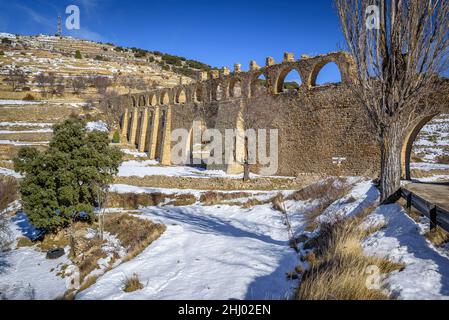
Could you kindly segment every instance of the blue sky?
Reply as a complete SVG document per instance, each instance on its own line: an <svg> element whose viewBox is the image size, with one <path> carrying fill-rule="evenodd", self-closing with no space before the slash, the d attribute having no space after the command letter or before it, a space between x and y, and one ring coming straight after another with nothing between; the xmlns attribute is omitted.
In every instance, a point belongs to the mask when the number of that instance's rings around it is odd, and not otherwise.
<svg viewBox="0 0 449 320"><path fill-rule="evenodd" d="M123 46L136 47L170 53L201 61L216 67L231 66L235 63L241 63L244 70L248 69L249 61L254 59L262 66L266 57L271 56L280 61L285 51L292 52L298 57L302 54L314 55L334 51L344 43L334 9L332 0L287 0L281 1L247 0L78 0L0 0L0 32L5 32L32 35L41 33L55 34L58 13L62 15L64 26L66 6L73 4L80 6L81 30L74 31L63 30L64 34L97 41L110 42ZM319 75L323 82L336 80L339 76L335 67L330 66Z"/></svg>

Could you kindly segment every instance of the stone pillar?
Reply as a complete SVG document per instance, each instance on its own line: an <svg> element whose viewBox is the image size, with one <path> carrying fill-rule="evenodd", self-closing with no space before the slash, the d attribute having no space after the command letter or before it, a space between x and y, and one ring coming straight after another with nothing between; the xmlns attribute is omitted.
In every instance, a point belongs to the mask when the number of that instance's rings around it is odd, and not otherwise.
<svg viewBox="0 0 449 320"><path fill-rule="evenodd" d="M266 60L266 64L267 68L269 66L271 66L275 64L275 60L271 57L267 57Z"/></svg>
<svg viewBox="0 0 449 320"><path fill-rule="evenodd" d="M148 108L145 108L143 114L141 121L141 124L140 137L138 137L138 151L140 152L144 152L145 150L145 146L147 133L148 125Z"/></svg>
<svg viewBox="0 0 449 320"><path fill-rule="evenodd" d="M227 67L223 67L221 71L221 74L224 76L228 76L230 73L230 69Z"/></svg>
<svg viewBox="0 0 449 320"><path fill-rule="evenodd" d="M241 64L235 64L234 67L234 72L236 73L240 73L241 71Z"/></svg>
<svg viewBox="0 0 449 320"><path fill-rule="evenodd" d="M139 112L138 108L133 108L132 122L131 127L131 132L129 140L129 142L131 145L135 145L136 141L138 122Z"/></svg>
<svg viewBox="0 0 449 320"><path fill-rule="evenodd" d="M161 158L160 160L162 165L171 165L171 112L172 108L171 107L167 109L166 113L165 126L163 129L162 135Z"/></svg>
<svg viewBox="0 0 449 320"><path fill-rule="evenodd" d="M294 60L294 55L293 53L285 52L284 55L284 62L293 62Z"/></svg>
<svg viewBox="0 0 449 320"><path fill-rule="evenodd" d="M129 116L129 112L127 108L126 108L123 115L122 119L121 130L120 141L122 144L126 144L128 142L127 139L128 128Z"/></svg>
<svg viewBox="0 0 449 320"><path fill-rule="evenodd" d="M159 107L156 107L153 114L152 121L150 129L151 130L149 138L150 139L149 148L149 155L150 159L155 159L156 155L157 137L159 129Z"/></svg>
<svg viewBox="0 0 449 320"><path fill-rule="evenodd" d="M258 66L256 61L255 60L251 60L249 65L250 71L255 71L260 69L260 67Z"/></svg>

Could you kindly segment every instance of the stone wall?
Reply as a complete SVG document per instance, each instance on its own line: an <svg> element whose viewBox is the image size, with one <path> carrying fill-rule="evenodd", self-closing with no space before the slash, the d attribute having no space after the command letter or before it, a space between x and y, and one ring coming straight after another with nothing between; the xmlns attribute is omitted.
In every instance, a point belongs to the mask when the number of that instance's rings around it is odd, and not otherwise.
<svg viewBox="0 0 449 320"><path fill-rule="evenodd" d="M375 137L369 133L368 120L362 106L357 103L349 89L354 71L351 57L347 53L337 52L311 58L306 56L296 61L291 53L285 53L283 63L276 64L271 57L266 58L266 67L259 67L255 61L250 61L249 72L242 72L240 65L236 64L232 73L226 68L205 73L200 73L196 83L185 85L181 84L173 88L157 90L148 93L123 96L109 103L119 103L123 110L122 125L122 142L134 145L141 151L147 152L151 158L159 158L163 164L171 165L170 152L171 147L175 142L170 142L170 133L173 129L184 128L190 131L194 121L201 121L205 127L218 129L224 134L224 129L237 128L260 128L270 118L269 128L279 129L279 166L278 175L295 176L306 173L377 176L378 172L379 154ZM341 75L341 83L322 86L315 86L318 72L329 62L334 62L339 68ZM287 74L295 69L300 75L302 83L299 89L284 89L284 82ZM252 119L250 124L245 116L249 107L264 110L259 119ZM236 163L225 166L217 167L228 172L240 172L242 168L241 164ZM264 83L258 80L262 74L265 79ZM447 106L447 96L443 96L443 100ZM237 150L238 155L245 151Z"/></svg>

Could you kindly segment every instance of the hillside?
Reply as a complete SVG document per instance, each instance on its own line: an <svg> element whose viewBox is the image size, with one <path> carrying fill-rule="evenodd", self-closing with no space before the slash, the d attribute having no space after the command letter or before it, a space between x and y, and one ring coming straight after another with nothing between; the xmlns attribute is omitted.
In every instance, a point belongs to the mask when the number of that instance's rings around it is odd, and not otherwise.
<svg viewBox="0 0 449 320"><path fill-rule="evenodd" d="M188 83L194 80L198 71L203 70L209 70L211 67L200 62L158 52L152 52L135 48L125 48L111 44L106 44L66 37L59 37L42 35L34 36L22 36L0 33L0 98L20 99L25 96L24 92L29 91L35 93L36 98L48 98L44 91L52 91L60 96L74 93L73 79L81 77L86 79L86 88L80 93L91 93L96 84L88 83L94 77L103 76L109 78L112 86L120 92L130 92L143 91L150 88L169 87L175 86L181 81ZM65 86L61 93L57 86L61 84ZM39 74L47 76L40 79ZM49 80L49 75L54 77Z"/></svg>

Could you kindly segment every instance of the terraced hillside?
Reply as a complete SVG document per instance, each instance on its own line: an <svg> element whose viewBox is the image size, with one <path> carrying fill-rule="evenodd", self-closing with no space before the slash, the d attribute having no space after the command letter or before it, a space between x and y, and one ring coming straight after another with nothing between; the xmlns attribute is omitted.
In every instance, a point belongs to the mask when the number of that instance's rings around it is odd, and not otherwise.
<svg viewBox="0 0 449 320"><path fill-rule="evenodd" d="M134 48L125 48L111 44L96 43L91 41L74 39L70 37L40 36L18 36L4 33L0 33L0 99L22 99L30 92L36 99L72 96L76 98L81 94L92 94L96 92L93 78L101 76L109 79L111 87L121 93L144 91L150 88L167 87L176 86L179 82L190 83L195 78L198 71L211 69L208 65L181 57ZM73 79L85 78L85 88L77 89Z"/></svg>

